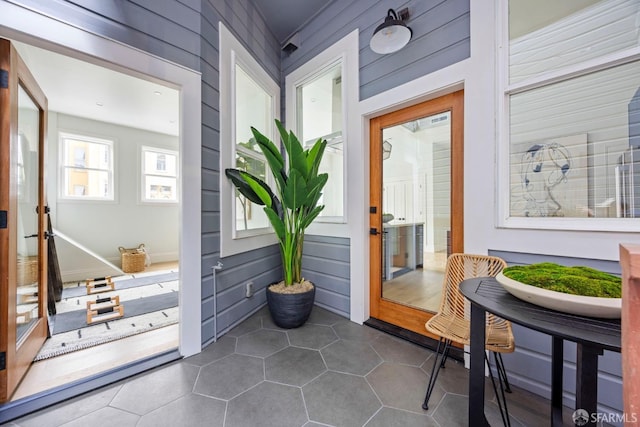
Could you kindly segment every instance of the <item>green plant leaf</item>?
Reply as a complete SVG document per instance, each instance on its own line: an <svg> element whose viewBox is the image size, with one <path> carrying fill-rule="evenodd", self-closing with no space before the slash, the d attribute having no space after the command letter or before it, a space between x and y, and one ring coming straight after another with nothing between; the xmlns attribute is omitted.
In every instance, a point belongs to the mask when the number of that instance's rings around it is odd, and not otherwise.
<svg viewBox="0 0 640 427"><path fill-rule="evenodd" d="M314 207L317 203L322 193L322 189L323 189L328 180L328 173L323 173L313 178L307 182L307 198L304 205Z"/></svg>
<svg viewBox="0 0 640 427"><path fill-rule="evenodd" d="M258 145L265 156L274 177L278 182L279 187L283 187L287 178L285 168L285 162L278 148L269 138L262 134L255 128L251 127L251 130Z"/></svg>
<svg viewBox="0 0 640 427"><path fill-rule="evenodd" d="M264 205L263 201L247 182L243 178L241 175L241 171L250 176L247 172L232 168L225 169L225 175L231 180L233 185L237 188L239 192L249 200L254 203L260 205ZM268 187L267 184L262 181L257 177L253 176L254 181L262 183L264 186Z"/></svg>
<svg viewBox="0 0 640 427"><path fill-rule="evenodd" d="M288 156L289 166L289 177L293 169L298 170L305 179L308 174L307 162L303 147L298 139L292 131L288 133L280 121L276 121L276 125L281 136L285 150Z"/></svg>
<svg viewBox="0 0 640 427"><path fill-rule="evenodd" d="M286 208L294 210L299 208L304 205L304 204L307 199L307 185L306 181L300 172L294 169L290 171L289 178L284 189L283 190L282 199L283 204Z"/></svg>
<svg viewBox="0 0 640 427"><path fill-rule="evenodd" d="M309 151L307 157L307 163L309 172L309 176L317 176L319 169L323 156L327 143L327 141L325 140L318 139Z"/></svg>
<svg viewBox="0 0 640 427"><path fill-rule="evenodd" d="M283 221L277 213L272 209L268 207L265 207L264 210L271 224L278 239L282 244L286 239L286 232L285 225Z"/></svg>
<svg viewBox="0 0 640 427"><path fill-rule="evenodd" d="M272 202L272 198L270 192L264 183L256 178L252 175L244 171L240 171L240 175L251 188L260 199L262 203L261 204L271 208Z"/></svg>
<svg viewBox="0 0 640 427"><path fill-rule="evenodd" d="M316 206L303 220L301 224L301 229L306 229L315 219L321 212L324 208L324 205L319 205L321 206Z"/></svg>

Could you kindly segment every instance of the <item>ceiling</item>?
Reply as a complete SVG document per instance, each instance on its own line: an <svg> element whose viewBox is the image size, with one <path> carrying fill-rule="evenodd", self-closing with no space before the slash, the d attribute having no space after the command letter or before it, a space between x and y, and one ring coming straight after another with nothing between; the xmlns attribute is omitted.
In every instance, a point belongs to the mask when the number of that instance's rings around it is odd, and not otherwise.
<svg viewBox="0 0 640 427"><path fill-rule="evenodd" d="M286 41L298 30L322 10L330 4L333 0L252 0L264 18L267 24L281 45Z"/></svg>
<svg viewBox="0 0 640 427"><path fill-rule="evenodd" d="M34 76L47 98L49 111L61 113L177 136L179 132L179 94L177 90L89 63L22 43L13 41L21 57Z"/></svg>

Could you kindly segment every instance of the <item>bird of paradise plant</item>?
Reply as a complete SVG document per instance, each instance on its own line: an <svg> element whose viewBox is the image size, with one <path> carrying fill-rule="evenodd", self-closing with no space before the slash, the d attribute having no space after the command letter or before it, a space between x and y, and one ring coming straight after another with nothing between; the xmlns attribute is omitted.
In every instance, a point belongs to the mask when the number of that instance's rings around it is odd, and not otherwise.
<svg viewBox="0 0 640 427"><path fill-rule="evenodd" d="M253 203L262 205L278 239L282 258L285 288L302 281L301 273L302 254L305 231L325 207L318 204L328 177L328 173L319 173L320 164L327 144L326 140L318 139L311 148L305 150L298 138L292 131L287 132L280 120L274 120L287 156L286 160L276 145L267 137L254 128L251 128L254 138L264 155L274 178L276 192L272 190L269 185L259 178L245 171L233 168L226 169L225 173L240 193Z"/></svg>

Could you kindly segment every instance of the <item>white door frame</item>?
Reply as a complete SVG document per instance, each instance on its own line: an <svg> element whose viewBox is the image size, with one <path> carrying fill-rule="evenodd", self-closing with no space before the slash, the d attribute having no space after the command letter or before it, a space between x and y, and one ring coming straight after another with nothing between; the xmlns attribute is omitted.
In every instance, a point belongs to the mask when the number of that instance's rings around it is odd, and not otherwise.
<svg viewBox="0 0 640 427"><path fill-rule="evenodd" d="M179 258L180 262L179 277L180 282L179 301L179 351L184 357L201 352L201 125L201 75L197 72L121 43L103 37L13 4L3 2L0 6L0 35L110 68L129 74L158 80L175 88L180 91L180 130L181 188Z"/></svg>

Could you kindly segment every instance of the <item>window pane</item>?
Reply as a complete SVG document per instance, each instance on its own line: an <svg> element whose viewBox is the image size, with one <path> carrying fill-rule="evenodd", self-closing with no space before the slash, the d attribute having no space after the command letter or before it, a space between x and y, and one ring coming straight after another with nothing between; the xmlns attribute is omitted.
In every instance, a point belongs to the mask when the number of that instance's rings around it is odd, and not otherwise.
<svg viewBox="0 0 640 427"><path fill-rule="evenodd" d="M70 166L97 169L110 169L111 165L111 147L107 144L84 141L71 138L65 138L65 165Z"/></svg>
<svg viewBox="0 0 640 427"><path fill-rule="evenodd" d="M236 203L236 231L264 228L269 226L268 220L262 206L257 205L251 202L243 196L236 190L234 190ZM259 159L242 152L236 152L236 167L246 171L266 182L267 165L264 160Z"/></svg>
<svg viewBox="0 0 640 427"><path fill-rule="evenodd" d="M638 16L640 16L640 3L636 0L615 0L545 1L509 0L510 64L510 79L512 83L549 71L555 70L612 53L638 46L640 42L638 35Z"/></svg>
<svg viewBox="0 0 640 427"><path fill-rule="evenodd" d="M245 72L240 66L236 64L236 121L235 125L236 133L236 144L241 144L245 147L261 153L260 148L255 144L248 143L253 136L251 132L251 127L255 128L265 135L271 134L273 120L272 101L270 95Z"/></svg>
<svg viewBox="0 0 640 427"><path fill-rule="evenodd" d="M156 176L145 176L145 198L148 200L175 201L177 200L177 179L175 178Z"/></svg>
<svg viewBox="0 0 640 427"><path fill-rule="evenodd" d="M61 164L63 185L61 186L62 196L75 198L113 199L113 174L112 141L77 135L61 134L63 155Z"/></svg>
<svg viewBox="0 0 640 427"><path fill-rule="evenodd" d="M511 217L636 217L640 216L640 119L640 60L628 64L513 95L510 99Z"/></svg>
<svg viewBox="0 0 640 427"><path fill-rule="evenodd" d="M320 173L329 173L329 179L324 189L320 204L324 204L325 208L320 216L331 217L338 217L343 216L343 197L344 179L343 172L344 152L342 127L342 86L341 77L342 63L335 65L312 80L296 88L297 103L297 134L304 142L305 146L310 147L319 138L325 138L328 143L320 169Z"/></svg>
<svg viewBox="0 0 640 427"><path fill-rule="evenodd" d="M177 176L177 156L161 152L148 151L144 151L144 174L159 174L173 176Z"/></svg>
<svg viewBox="0 0 640 427"><path fill-rule="evenodd" d="M112 198L109 173L105 171L101 171L70 168L65 168L64 172L65 192L66 196L74 197L79 196L93 198L105 198L110 199Z"/></svg>

